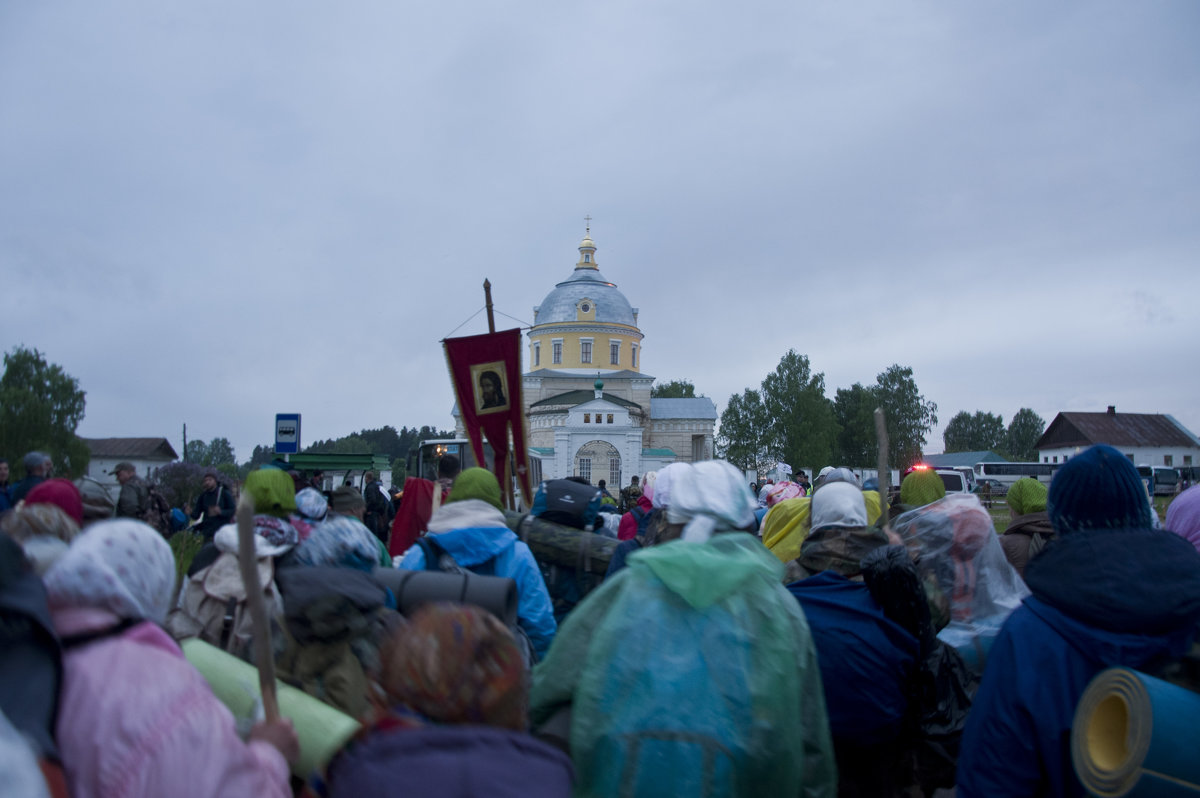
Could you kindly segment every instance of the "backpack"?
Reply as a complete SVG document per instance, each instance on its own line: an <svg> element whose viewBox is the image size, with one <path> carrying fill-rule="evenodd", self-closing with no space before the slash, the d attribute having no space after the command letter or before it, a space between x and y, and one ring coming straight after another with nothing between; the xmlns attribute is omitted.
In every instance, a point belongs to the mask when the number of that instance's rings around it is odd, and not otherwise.
<svg viewBox="0 0 1200 798"><path fill-rule="evenodd" d="M54 735L62 670L60 641L51 621L44 584L28 563L19 544L6 535L0 535L0 711L32 744L39 759L57 760L58 756Z"/></svg>
<svg viewBox="0 0 1200 798"><path fill-rule="evenodd" d="M215 561L185 578L180 604L169 613L165 627L176 640L195 637L249 662L252 656L250 643L253 635L253 623L246 602L245 588L241 578L237 553L227 552L220 554ZM284 607L274 580L274 561L270 558L260 558L258 562L259 576L269 619L276 619L284 615Z"/></svg>
<svg viewBox="0 0 1200 798"><path fill-rule="evenodd" d="M495 557L467 569L462 566L435 540L429 536L423 536L416 541L416 545L421 549L425 560L425 570L459 574L473 573L484 576L495 576ZM518 621L509 625L527 668L532 668L538 660L532 641Z"/></svg>
<svg viewBox="0 0 1200 798"><path fill-rule="evenodd" d="M554 479L541 482L535 495L530 514L544 520L588 531L594 527L602 500L602 494L599 489L590 485L565 479Z"/></svg>
<svg viewBox="0 0 1200 798"><path fill-rule="evenodd" d="M647 529L653 515L653 511L647 511L639 506L635 506L630 512L637 524L635 538L644 538Z"/></svg>
<svg viewBox="0 0 1200 798"><path fill-rule="evenodd" d="M169 503L159 490L158 485L150 484L146 486L146 494L143 507L139 510L139 519L155 529L165 538L169 538L172 533L172 509Z"/></svg>

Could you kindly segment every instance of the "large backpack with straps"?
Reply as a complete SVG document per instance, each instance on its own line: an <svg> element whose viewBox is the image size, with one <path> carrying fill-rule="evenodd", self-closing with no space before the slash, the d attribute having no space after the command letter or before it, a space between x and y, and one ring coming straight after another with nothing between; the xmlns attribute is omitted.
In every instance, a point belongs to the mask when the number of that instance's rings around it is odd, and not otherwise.
<svg viewBox="0 0 1200 798"><path fill-rule="evenodd" d="M461 574L469 572L484 576L495 576L495 557L466 569L431 536L423 536L416 541L416 545L421 549L425 560L425 570ZM527 667L531 668L538 660L532 641L518 621L509 625Z"/></svg>
<svg viewBox="0 0 1200 798"><path fill-rule="evenodd" d="M530 514L548 521L583 530L590 530L594 528L602 499L602 495L599 489L590 485L566 479L553 479L542 482L537 489L531 509Z"/></svg>
<svg viewBox="0 0 1200 798"><path fill-rule="evenodd" d="M172 610L165 625L168 632L178 640L195 637L249 662L252 655L250 644L253 633L253 625L246 601L245 587L241 577L236 553L226 552L219 555L215 561L186 578L179 606ZM260 581L269 618L276 619L283 616L284 608L280 594L274 580L274 561L270 558L259 558L258 563Z"/></svg>
<svg viewBox="0 0 1200 798"><path fill-rule="evenodd" d="M140 520L155 528L165 539L172 535L171 513L171 506L155 484L147 484L144 505L139 512Z"/></svg>

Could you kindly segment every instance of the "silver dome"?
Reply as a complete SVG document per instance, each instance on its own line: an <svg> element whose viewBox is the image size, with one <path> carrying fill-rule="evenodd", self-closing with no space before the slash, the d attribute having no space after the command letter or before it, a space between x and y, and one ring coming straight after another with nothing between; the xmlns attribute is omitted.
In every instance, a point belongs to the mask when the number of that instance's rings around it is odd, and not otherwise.
<svg viewBox="0 0 1200 798"><path fill-rule="evenodd" d="M535 325L559 322L575 322L577 318L577 303L586 298L596 302L596 322L621 324L636 327L634 311L623 294L595 268L578 268L568 280L558 283L537 308Z"/></svg>

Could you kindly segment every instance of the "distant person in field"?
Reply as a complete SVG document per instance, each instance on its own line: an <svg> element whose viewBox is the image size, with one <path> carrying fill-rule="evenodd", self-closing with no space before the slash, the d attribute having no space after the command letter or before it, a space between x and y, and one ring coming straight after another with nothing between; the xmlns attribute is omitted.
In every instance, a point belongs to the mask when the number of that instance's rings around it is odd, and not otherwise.
<svg viewBox="0 0 1200 798"><path fill-rule="evenodd" d="M21 501L32 488L49 478L52 471L52 461L49 455L42 452L34 451L25 455L23 460L26 476L13 486L11 493L11 502L14 506Z"/></svg>
<svg viewBox="0 0 1200 798"><path fill-rule="evenodd" d="M438 466L438 474L437 483L440 487L442 492L442 500L445 500L453 486L454 481L462 470L461 462L457 456L449 454L443 456L439 459Z"/></svg>
<svg viewBox="0 0 1200 798"><path fill-rule="evenodd" d="M1048 492L1046 486L1036 479L1025 477L1014 482L1005 497L1012 513L1012 520L1000 539L1006 557L1022 577L1029 561L1040 552L1054 536L1054 530L1046 510Z"/></svg>
<svg viewBox="0 0 1200 798"><path fill-rule="evenodd" d="M116 478L121 487L116 510L116 517L122 517L140 519L148 501L148 491L142 480L138 478L135 467L130 462L121 462L111 472Z"/></svg>
<svg viewBox="0 0 1200 798"><path fill-rule="evenodd" d="M208 471L203 478L203 491L196 501L190 516L194 520L200 519L200 523L196 525L195 531L210 540L219 529L233 521L236 503L232 493L219 482L216 471Z"/></svg>
<svg viewBox="0 0 1200 798"><path fill-rule="evenodd" d="M631 510L638 504L637 500L642 494L642 489L639 485L639 476L635 474L631 478L630 485L620 490L620 504L619 508L623 513Z"/></svg>

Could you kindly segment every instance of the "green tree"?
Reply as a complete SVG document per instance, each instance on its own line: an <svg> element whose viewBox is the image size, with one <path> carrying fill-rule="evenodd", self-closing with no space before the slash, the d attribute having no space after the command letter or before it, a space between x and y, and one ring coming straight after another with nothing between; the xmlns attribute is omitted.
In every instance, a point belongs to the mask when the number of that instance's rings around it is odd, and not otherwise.
<svg viewBox="0 0 1200 798"><path fill-rule="evenodd" d="M838 430L834 416L833 403L825 396L824 373L812 373L808 357L789 350L782 358L776 369L763 380L762 387L763 403L769 418L771 449L779 454L783 461L797 469L804 467L819 467L831 461Z"/></svg>
<svg viewBox="0 0 1200 798"><path fill-rule="evenodd" d="M878 405L875 390L856 383L848 389L837 389L834 401L834 418L839 427L834 463L856 467L876 467L878 456L878 444L874 424L874 410Z"/></svg>
<svg viewBox="0 0 1200 798"><path fill-rule="evenodd" d="M268 445L256 445L249 460L241 465L238 470L239 478L243 479L252 471L270 462L275 458L275 454L273 444Z"/></svg>
<svg viewBox="0 0 1200 798"><path fill-rule="evenodd" d="M769 420L759 392L747 388L741 395L733 394L721 415L720 424L715 443L717 456L728 461L743 471L752 470L764 472L770 469L776 460L769 448Z"/></svg>
<svg viewBox="0 0 1200 798"><path fill-rule="evenodd" d="M880 407L884 410L889 440L889 467L894 468L903 468L916 462L921 458L927 435L937 424L937 403L928 401L920 394L914 379L912 368L894 364L877 376L875 394Z"/></svg>
<svg viewBox="0 0 1200 798"><path fill-rule="evenodd" d="M656 385L652 389L651 397L655 398L695 398L695 389L693 383L689 380L684 379L682 380L672 380L668 382Z"/></svg>
<svg viewBox="0 0 1200 798"><path fill-rule="evenodd" d="M29 451L42 451L51 456L58 472L74 476L83 475L90 457L89 447L74 433L84 416L86 394L80 387L77 379L69 375L58 365L49 363L38 350L19 346L4 356L4 373L0 380L0 454L12 462L17 462Z"/></svg>
<svg viewBox="0 0 1200 798"><path fill-rule="evenodd" d="M183 461L203 466L207 464L208 450L208 445L205 441L197 439L188 441L186 445Z"/></svg>
<svg viewBox="0 0 1200 798"><path fill-rule="evenodd" d="M1046 423L1036 412L1029 408L1022 408L1013 416L1005 435L1005 450L1008 457L1015 461L1022 462L1030 462L1035 461L1037 456L1036 443L1045 431Z"/></svg>
<svg viewBox="0 0 1200 798"><path fill-rule="evenodd" d="M214 466L229 465L236 465L236 458L234 450L228 439L223 437L219 437L210 441L208 449L208 465Z"/></svg>
<svg viewBox="0 0 1200 798"><path fill-rule="evenodd" d="M206 443L201 440L188 441L186 451L185 461L207 468L219 468L223 466L234 466L233 474L236 474L236 459L233 447L227 438L217 437Z"/></svg>
<svg viewBox="0 0 1200 798"><path fill-rule="evenodd" d="M1002 417L989 412L977 411L973 414L961 410L951 419L943 433L945 449L947 453L991 450L998 451L1005 449L1006 434Z"/></svg>

